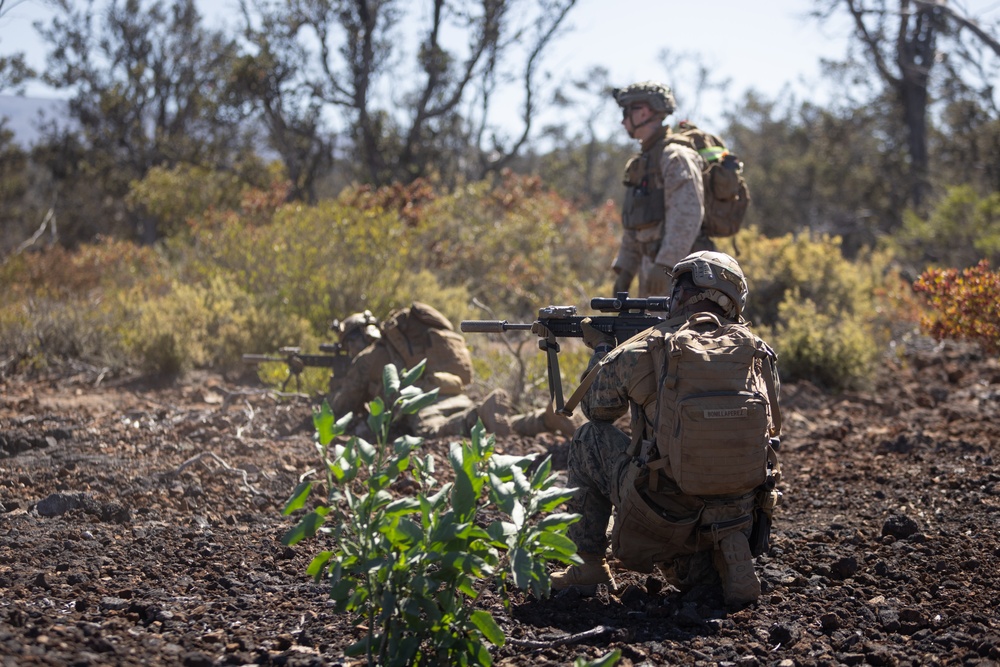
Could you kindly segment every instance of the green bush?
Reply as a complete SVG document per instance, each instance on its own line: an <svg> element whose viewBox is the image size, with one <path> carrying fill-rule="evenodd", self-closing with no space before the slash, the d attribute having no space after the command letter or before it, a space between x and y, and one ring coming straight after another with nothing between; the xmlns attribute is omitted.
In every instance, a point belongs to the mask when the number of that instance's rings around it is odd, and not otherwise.
<svg viewBox="0 0 1000 667"><path fill-rule="evenodd" d="M979 197L971 186L950 187L926 219L911 211L905 211L902 228L887 241L898 257L918 272L928 265L962 268L974 267L982 258L995 264L1000 263L1000 193L994 193L984 198Z"/></svg>
<svg viewBox="0 0 1000 667"><path fill-rule="evenodd" d="M242 354L248 352L272 352L282 346L295 345L310 350L319 346L306 321L272 311L260 305L258 298L249 294L234 280L217 275L203 285L188 285L175 282L163 294L138 297L134 294L122 295L122 310L130 313L122 324L121 335L124 345L141 369L148 373L174 375L196 368L212 368L225 371L240 366Z"/></svg>
<svg viewBox="0 0 1000 667"><path fill-rule="evenodd" d="M494 452L495 441L478 422L469 441L451 443L448 459L455 481L438 485L434 455L418 456L423 440L405 435L389 443L389 426L402 415L413 414L436 400L436 390L425 394L413 385L423 371L424 363L401 374L390 363L383 372L385 403L379 397L368 404L368 425L377 438L374 445L358 437L341 438L352 414L335 419L327 404L313 414L325 485L325 500L308 513L282 539L291 546L308 537L321 537L324 548L311 562L307 571L318 581L326 580L336 609L356 614L367 635L346 650L349 656L365 656L368 665L488 665L493 662L484 642L502 646L506 637L490 613L475 604L487 584L496 582L507 606L509 583L540 597L550 594L548 562L577 563L576 547L564 533L579 515L552 512L571 496L571 490L556 487L548 458L530 472L533 457L502 456ZM290 514L306 506L314 483L306 480L296 488L283 513ZM400 497L392 492L395 482L410 473L420 488L414 495Z"/></svg>
<svg viewBox="0 0 1000 667"><path fill-rule="evenodd" d="M814 238L804 234L765 238L752 228L739 236L740 263L747 277L749 288L747 317L759 325L758 331L778 352L782 378L786 380L806 379L831 389L842 389L862 386L870 380L879 356L887 347L891 334L889 321L879 315L874 293L887 281L889 258L885 253L861 253L855 261L846 260L840 253L840 238L825 235Z"/></svg>

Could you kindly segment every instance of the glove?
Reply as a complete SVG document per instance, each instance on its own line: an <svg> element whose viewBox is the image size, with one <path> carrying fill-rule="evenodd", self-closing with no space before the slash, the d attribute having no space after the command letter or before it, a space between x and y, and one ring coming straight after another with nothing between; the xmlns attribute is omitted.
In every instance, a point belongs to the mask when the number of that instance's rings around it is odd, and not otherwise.
<svg viewBox="0 0 1000 667"><path fill-rule="evenodd" d="M583 340L587 347L595 350L602 345L612 348L615 346L615 338L609 334L604 333L594 327L591 323L592 319L588 317L581 320L580 324L583 335Z"/></svg>

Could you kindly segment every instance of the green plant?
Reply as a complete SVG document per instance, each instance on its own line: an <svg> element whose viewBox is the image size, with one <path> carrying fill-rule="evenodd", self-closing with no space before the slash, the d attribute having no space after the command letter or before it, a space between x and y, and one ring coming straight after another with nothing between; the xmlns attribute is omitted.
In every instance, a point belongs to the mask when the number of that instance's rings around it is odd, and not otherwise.
<svg viewBox="0 0 1000 667"><path fill-rule="evenodd" d="M966 338L977 342L989 353L1000 351L1000 272L989 271L989 261L981 260L975 267L967 268L960 272L956 269L930 269L924 272L914 284L914 290L923 296L933 311L921 319L922 328L937 339L950 338Z"/></svg>
<svg viewBox="0 0 1000 667"><path fill-rule="evenodd" d="M891 318L880 315L875 299L876 291L890 283L892 274L888 271L889 257L886 252L863 252L853 262L844 258L840 250L840 239L835 236L799 234L767 239L752 227L741 232L739 261L747 277L750 292L746 316L759 326L760 333L778 352L782 378L788 380L806 379L831 389L857 388L868 382L872 376L879 353L887 348L893 325Z"/></svg>
<svg viewBox="0 0 1000 667"><path fill-rule="evenodd" d="M590 662L584 658L578 658L574 660L573 667L611 667L616 664L621 659L622 653L621 649L616 649L607 654Z"/></svg>
<svg viewBox="0 0 1000 667"><path fill-rule="evenodd" d="M501 456L494 451L495 440L478 422L469 441L451 443L448 458L455 481L437 485L434 455L418 456L422 439L403 435L389 444L390 425L399 417L417 412L437 399L436 391L424 393L414 385L426 366L423 362L401 374L392 363L383 369L384 401L379 397L368 404L368 424L375 436L375 445L355 435L342 442L351 414L336 419L325 402L314 414L317 446L322 462L326 488L326 500L310 511L282 539L290 546L305 538L319 535L333 544L314 557L307 570L317 581L327 578L336 610L355 613L367 629L367 635L346 650L349 656L365 655L369 665L492 664L484 641L501 646L506 638L491 614L474 606L485 586L496 583L507 606L509 583L543 597L551 591L547 562L577 563L576 546L564 533L579 515L551 512L571 496L571 490L555 486L549 458L529 472L534 457ZM284 510L286 515L305 507L315 482L307 479L298 485ZM392 491L410 473L420 489L411 496L399 496ZM501 514L508 518L494 518L487 526L483 517Z"/></svg>

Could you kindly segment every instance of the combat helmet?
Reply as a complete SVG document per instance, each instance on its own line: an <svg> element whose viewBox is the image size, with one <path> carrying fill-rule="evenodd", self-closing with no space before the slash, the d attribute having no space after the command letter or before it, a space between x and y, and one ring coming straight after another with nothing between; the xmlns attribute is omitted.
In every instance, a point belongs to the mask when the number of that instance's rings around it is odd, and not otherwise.
<svg viewBox="0 0 1000 667"><path fill-rule="evenodd" d="M364 338L366 345L381 338L381 334L378 328L379 321L368 309L361 313L356 313L351 315L343 320L334 320L330 328L337 332L341 343L345 344L350 339L360 337Z"/></svg>
<svg viewBox="0 0 1000 667"><path fill-rule="evenodd" d="M638 102L648 104L653 111L665 117L671 115L676 108L676 102L671 89L666 85L651 81L645 81L632 84L624 88L616 88L612 90L612 94L618 105L623 108L627 108L631 104Z"/></svg>
<svg viewBox="0 0 1000 667"><path fill-rule="evenodd" d="M670 304L671 314L695 299L702 300L707 299L718 303L732 320L740 320L747 303L748 289L744 274L736 259L727 254L713 251L699 251L689 255L676 264L671 271L674 283L674 288ZM679 281L686 274L690 274L694 285L704 289L703 293L679 303Z"/></svg>

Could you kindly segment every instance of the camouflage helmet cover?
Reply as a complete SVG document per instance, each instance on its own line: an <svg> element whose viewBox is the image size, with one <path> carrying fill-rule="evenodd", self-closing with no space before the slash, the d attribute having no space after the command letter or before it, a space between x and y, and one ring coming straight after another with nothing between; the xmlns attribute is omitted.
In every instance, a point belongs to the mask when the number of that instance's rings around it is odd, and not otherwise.
<svg viewBox="0 0 1000 667"><path fill-rule="evenodd" d="M748 299L748 289L744 274L736 259L725 253L710 251L699 251L689 255L676 264L671 272L675 286L682 275L690 273L695 285L709 291L715 290L729 299L735 308L736 319L741 318ZM725 308L729 309L729 303L719 303Z"/></svg>
<svg viewBox="0 0 1000 667"><path fill-rule="evenodd" d="M646 81L632 84L624 88L616 88L612 90L612 94L618 105L623 108L633 103L640 102L648 104L655 111L667 116L671 115L676 108L676 102L671 89L666 85L651 81Z"/></svg>
<svg viewBox="0 0 1000 667"><path fill-rule="evenodd" d="M368 309L362 313L355 313L346 318L343 321L335 320L330 328L338 332L340 340L342 341L353 332L358 331L370 339L380 339L381 335L378 326L378 320Z"/></svg>

